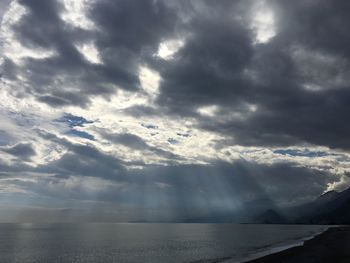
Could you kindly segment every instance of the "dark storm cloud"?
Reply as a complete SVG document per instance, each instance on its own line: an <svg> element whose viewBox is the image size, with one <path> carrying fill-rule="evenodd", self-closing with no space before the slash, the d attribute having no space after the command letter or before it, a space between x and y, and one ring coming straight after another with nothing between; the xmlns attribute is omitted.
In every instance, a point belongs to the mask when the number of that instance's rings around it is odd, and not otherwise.
<svg viewBox="0 0 350 263"><path fill-rule="evenodd" d="M249 63L253 55L253 50L249 32L243 25L237 24L225 17L215 17L196 17L189 26L189 30L191 35L186 41L185 45L176 55L175 60L162 64L159 69L162 74L163 79L161 89L162 93L158 99L159 103L163 105L168 105L171 109L184 114L196 107L211 104L231 104L237 108L241 106L241 97L249 93L249 81L244 79L242 72Z"/></svg>
<svg viewBox="0 0 350 263"><path fill-rule="evenodd" d="M128 1L113 1L103 0L101 1L96 1L95 5L91 8L90 16L97 25L102 29L102 33L101 37L98 41L98 45L110 48L121 49L121 51L140 53L143 49L147 48L156 49L160 39L165 38L172 32L168 30L174 26L175 13L165 5L163 1L138 1L134 0Z"/></svg>
<svg viewBox="0 0 350 263"><path fill-rule="evenodd" d="M345 1L320 1L265 1L275 12L276 36L267 43L254 45L253 31L249 27L249 19L244 23L230 20L228 13L233 17L238 15L241 9L236 7L222 9L216 8L214 14L209 16L194 12L192 20L186 25L191 33L184 46L175 56L175 60L163 61L158 65L163 79L158 103L167 108L170 113L186 116L194 116L199 120L202 128L225 134L228 139L231 135L235 138L230 143L253 146L290 145L307 142L313 144L346 149L350 149L350 142L347 135L350 130L350 124L345 120L350 113L349 62L349 37L348 20L349 4ZM221 107L216 118L204 118L197 115L196 108L207 105L217 105ZM301 49L310 57L301 62L296 61L294 53ZM230 121L221 116L235 112L242 116ZM304 87L310 83L319 86L320 91L310 91ZM249 105L255 105L258 109L254 112L249 112Z"/></svg>
<svg viewBox="0 0 350 263"><path fill-rule="evenodd" d="M254 2L242 1L226 1L214 2L206 1L173 3L161 1L96 1L89 10L88 16L98 29L88 30L68 26L61 18L64 7L55 1L44 1L31 0L20 2L28 11L14 27L17 36L24 46L53 49L57 54L52 57L40 59L27 58L22 68L7 59L4 64L5 77L13 79L18 71L29 70L30 85L21 93L29 93L41 101L56 107L72 104L85 106L94 95L108 96L116 93L116 87L133 91L139 90L138 69L140 64L148 64L159 72L162 78L160 92L157 101L160 111L145 105L127 109L126 113L136 116L144 115L171 114L196 117L202 128L225 134L231 143L243 145L283 146L307 143L345 149L350 149L350 143L346 136L350 130L350 123L345 121L350 112L349 71L349 39L348 18L349 4L345 1L265 1L266 5L271 7L275 15L275 36L265 44L255 44L255 33L250 23L255 14L250 12ZM185 38L185 45L174 55L174 59L165 61L153 56L160 42L172 38ZM74 45L92 40L99 51L103 64L92 64L81 55ZM198 106L220 105L216 120L205 118L197 113ZM221 117L230 112L237 113L244 117L232 120ZM298 62L295 57L297 52L303 52L310 57ZM309 91L305 86L317 86L319 91ZM249 105L256 105L256 112L249 112Z"/></svg>
<svg viewBox="0 0 350 263"><path fill-rule="evenodd" d="M30 79L30 86L27 87L25 92L35 96L38 100L46 103L52 106L60 106L70 104L84 105L88 99L82 96L78 96L79 88L75 91L66 87L67 85L74 86L74 77L84 74L84 70L89 70L90 66L86 62L78 51L74 46L74 35L79 35L79 30L73 30L65 26L59 15L64 7L56 1L44 1L31 0L29 1L20 1L20 4L24 6L27 12L18 23L13 26L13 30L16 32L16 36L23 45L33 49L42 48L52 50L58 54L52 57L39 59L29 58L25 60L24 69L28 70L32 73L26 76ZM53 84L57 78L61 78L61 85ZM88 88L85 86L85 92L89 93ZM62 84L62 78L67 82ZM21 73L25 73L23 69Z"/></svg>
<svg viewBox="0 0 350 263"><path fill-rule="evenodd" d="M299 1L288 2L280 1L270 1L278 11L280 32L285 37L298 43L302 43L313 49L320 49L328 53L328 52L337 53L348 58L350 50L349 51L350 39L349 41L350 32L347 25L350 21L348 14L350 7L350 2L343 0L335 2L333 1L320 0L314 1Z"/></svg>
<svg viewBox="0 0 350 263"><path fill-rule="evenodd" d="M19 1L25 7L27 12L13 28L14 32L22 45L35 49L42 48L55 51L55 55L47 58L36 59L32 58L25 59L23 66L17 65L8 59L5 65L6 73L5 78L13 79L13 72L18 71L26 75L30 83L22 93L18 91L20 97L23 92L35 96L38 100L54 107L58 107L70 104L84 106L90 101L91 96L100 95L106 97L116 93L117 88L135 91L139 89L138 69L139 63L143 62L142 57L145 52L153 52L157 49L159 41L173 30L176 15L161 1L96 1L91 9L89 16L98 28L89 30L73 27L67 24L60 18L65 7L56 1L50 0L44 2L36 0ZM102 64L92 64L76 48L76 44L83 44L93 40L100 52Z"/></svg>
<svg viewBox="0 0 350 263"><path fill-rule="evenodd" d="M61 176L77 175L84 176L89 176L105 178L113 180L121 180L125 175L125 169L123 161L113 156L101 152L93 146L76 144L72 143L65 139L60 138L55 135L42 130L37 130L39 136L45 139L63 146L66 148L67 152L59 159L39 167L37 172L55 173Z"/></svg>
<svg viewBox="0 0 350 263"><path fill-rule="evenodd" d="M15 145L8 147L1 147L0 150L7 153L17 157L24 160L28 160L33 156L36 154L36 153L33 147L30 143L19 143Z"/></svg>

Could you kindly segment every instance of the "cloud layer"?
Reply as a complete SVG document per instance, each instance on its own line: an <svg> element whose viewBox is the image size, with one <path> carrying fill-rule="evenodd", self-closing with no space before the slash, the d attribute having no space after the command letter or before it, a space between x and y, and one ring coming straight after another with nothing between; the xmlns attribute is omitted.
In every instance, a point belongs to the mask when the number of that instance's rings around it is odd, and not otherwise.
<svg viewBox="0 0 350 263"><path fill-rule="evenodd" d="M278 1L270 0L248 1L185 1L149 0L141 1L47 0L15 0L1 3L1 21L0 190L4 206L74 208L66 204L70 199L80 204L101 202L111 209L121 209L121 219L189 218L211 213L225 213L237 211L253 201L264 200L272 206L282 207L308 201L330 189L341 190L349 186L350 158L350 125L346 118L350 113L349 18L350 4L346 1Z"/></svg>

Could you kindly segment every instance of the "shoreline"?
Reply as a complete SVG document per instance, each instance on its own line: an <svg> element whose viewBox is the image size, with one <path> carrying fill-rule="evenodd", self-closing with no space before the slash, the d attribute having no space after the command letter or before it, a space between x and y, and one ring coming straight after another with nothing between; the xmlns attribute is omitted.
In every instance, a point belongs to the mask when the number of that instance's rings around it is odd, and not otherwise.
<svg viewBox="0 0 350 263"><path fill-rule="evenodd" d="M323 230L315 233L309 236L307 236L297 239L293 241L282 243L275 246L272 246L266 249L262 249L250 255L239 261L231 262L232 263L247 263L272 255L277 254L296 247L301 247L305 245L305 242L313 239L329 230L333 226L326 226ZM231 263L228 260L227 263Z"/></svg>
<svg viewBox="0 0 350 263"><path fill-rule="evenodd" d="M324 229L323 229L308 236L304 236L296 239L287 241L282 243L278 243L274 245L268 246L264 248L259 249L250 254L248 254L240 259L238 259L234 256L229 256L218 258L206 259L191 261L193 263L260 263L259 259L260 260L273 255L277 255L284 252L295 248L299 248L304 246L308 241L313 240L318 237L322 235L331 229L341 227L333 225L335 226L324 225ZM289 261L298 263L300 261ZM286 261L277 261L279 263ZM270 262L275 262L274 260ZM350 227L349 230L350 233ZM308 262L310 261L305 261Z"/></svg>
<svg viewBox="0 0 350 263"><path fill-rule="evenodd" d="M275 247L270 250L276 250L271 253L265 251L265 255L253 255L249 258L240 262L245 263L310 263L308 262L326 263L330 262L337 263L337 262L342 263L348 262L350 255L350 227L346 226L341 226L337 227L330 227L320 233L316 234L311 237L302 239L299 244L292 245L288 248L282 246L278 252ZM222 261L226 263L231 261Z"/></svg>

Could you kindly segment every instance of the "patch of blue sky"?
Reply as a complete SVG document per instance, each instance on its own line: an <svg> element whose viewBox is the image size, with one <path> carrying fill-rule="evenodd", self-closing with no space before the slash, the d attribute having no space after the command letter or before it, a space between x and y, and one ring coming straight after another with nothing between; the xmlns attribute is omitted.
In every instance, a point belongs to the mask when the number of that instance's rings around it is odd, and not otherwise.
<svg viewBox="0 0 350 263"><path fill-rule="evenodd" d="M167 142L168 140L168 144L169 143L173 145L180 143L175 139L173 138L168 138Z"/></svg>
<svg viewBox="0 0 350 263"><path fill-rule="evenodd" d="M92 121L90 121L82 117L73 115L74 114L66 113L61 117L55 121L65 123L71 128L76 127L82 127L86 124L90 124L94 122Z"/></svg>
<svg viewBox="0 0 350 263"><path fill-rule="evenodd" d="M279 149L272 152L278 154L294 156L307 157L313 158L316 157L322 157L331 155L332 154L322 151L313 151L307 150L289 149Z"/></svg>
<svg viewBox="0 0 350 263"><path fill-rule="evenodd" d="M192 136L188 133L182 133L178 132L177 135L182 137L186 137L185 138Z"/></svg>
<svg viewBox="0 0 350 263"><path fill-rule="evenodd" d="M158 129L158 126L153 124L146 124L142 123L141 126L146 128L149 129Z"/></svg>
<svg viewBox="0 0 350 263"><path fill-rule="evenodd" d="M90 140L95 141L95 140L94 136L86 132L77 130L75 129L71 129L65 134L70 135L75 137L79 137Z"/></svg>

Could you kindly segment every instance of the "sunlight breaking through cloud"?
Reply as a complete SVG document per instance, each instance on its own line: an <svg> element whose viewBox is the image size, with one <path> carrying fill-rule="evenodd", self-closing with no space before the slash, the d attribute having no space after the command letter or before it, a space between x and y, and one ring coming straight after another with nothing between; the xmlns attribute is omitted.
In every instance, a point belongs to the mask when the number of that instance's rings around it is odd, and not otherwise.
<svg viewBox="0 0 350 263"><path fill-rule="evenodd" d="M255 42L258 44L263 44L269 42L271 38L273 38L277 33L276 31L275 18L273 10L268 6L265 0L260 0L255 3L255 4L251 13L251 26L252 28L255 32Z"/></svg>
<svg viewBox="0 0 350 263"><path fill-rule="evenodd" d="M175 39L173 40L168 40L164 41L159 44L158 50L156 55L161 58L167 60L173 59L176 52L184 46L185 42L182 40Z"/></svg>
<svg viewBox="0 0 350 263"><path fill-rule="evenodd" d="M74 26L83 28L84 29L93 29L96 27L95 26L92 20L88 18L87 14L86 14L90 7L92 3L92 0L59 0L63 3L64 7L64 11L62 13L62 19L68 23Z"/></svg>
<svg viewBox="0 0 350 263"><path fill-rule="evenodd" d="M90 62L94 64L102 64L102 61L99 52L96 47L93 43L84 43L82 44L77 44L76 46L83 56Z"/></svg>

